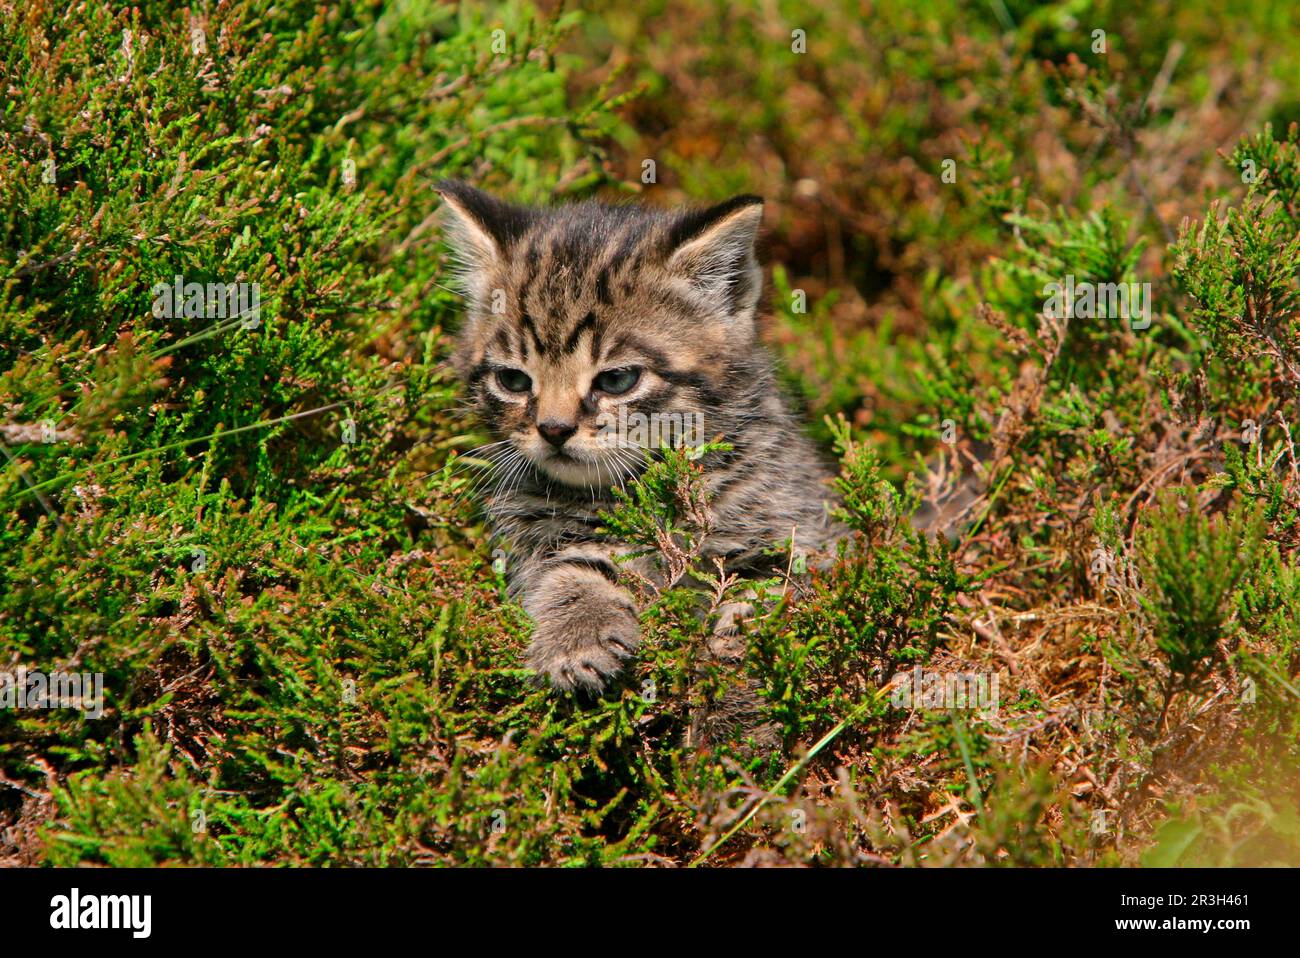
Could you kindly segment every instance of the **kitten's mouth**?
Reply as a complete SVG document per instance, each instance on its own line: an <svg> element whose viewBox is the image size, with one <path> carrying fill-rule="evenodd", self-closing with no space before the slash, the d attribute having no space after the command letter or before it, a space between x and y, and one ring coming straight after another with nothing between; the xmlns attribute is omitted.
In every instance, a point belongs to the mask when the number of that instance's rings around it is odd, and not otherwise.
<svg viewBox="0 0 1300 958"><path fill-rule="evenodd" d="M544 477L575 488L598 488L612 485L626 477L627 470L593 450L548 447L542 450L535 445L530 449L524 450L524 454L531 462L535 470Z"/></svg>
<svg viewBox="0 0 1300 958"><path fill-rule="evenodd" d="M544 449L535 449L531 454L525 453L533 464L544 471L549 467L559 467L563 469L573 467L588 467L592 464L592 460L576 451L564 448L548 447Z"/></svg>

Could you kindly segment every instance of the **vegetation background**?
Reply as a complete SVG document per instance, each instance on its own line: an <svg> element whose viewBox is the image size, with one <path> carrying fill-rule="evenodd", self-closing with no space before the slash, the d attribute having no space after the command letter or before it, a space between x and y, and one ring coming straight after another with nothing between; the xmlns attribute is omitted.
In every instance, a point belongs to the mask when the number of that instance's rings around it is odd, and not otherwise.
<svg viewBox="0 0 1300 958"><path fill-rule="evenodd" d="M1300 8L1284 0L756 2L709 0L558 6L244 0L115 4L0 1L0 667L104 673L105 709L0 712L0 863L68 865L1300 864L1300 476L1293 436L1299 378ZM596 701L539 692L519 665L529 623L508 601L457 456L484 441L444 364L457 317L431 183L458 175L521 202L604 196L665 205L763 193L771 294L766 334L814 433L841 462L846 516L856 535L799 599L778 584L751 630L744 676L720 674L698 655L708 626L681 588L650 598L644 650L624 685ZM708 534L689 463L670 457L613 521L649 542ZM261 325L154 317L150 287L179 274L189 280L260 283ZM1044 316L1044 285L1077 281L1151 283L1152 325ZM893 708L890 678L915 668L999 676L997 711ZM702 705L742 679L759 683L781 747L692 733ZM909 523L956 487L976 491L951 539L928 540Z"/></svg>

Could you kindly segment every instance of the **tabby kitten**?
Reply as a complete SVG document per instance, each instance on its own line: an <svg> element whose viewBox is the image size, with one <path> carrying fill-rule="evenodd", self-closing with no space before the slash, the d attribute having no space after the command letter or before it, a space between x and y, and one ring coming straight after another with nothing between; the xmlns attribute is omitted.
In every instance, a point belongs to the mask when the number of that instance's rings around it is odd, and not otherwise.
<svg viewBox="0 0 1300 958"><path fill-rule="evenodd" d="M536 624L526 664L558 688L600 690L634 652L639 641L636 601L620 583L618 557L633 550L602 533L599 513L615 504L611 489L645 468L644 439L611 433L610 422L643 421L636 416L702 416L703 433L733 446L702 456L713 526L702 547L705 559L721 558L728 573L761 578L787 566L788 557L773 557L773 547L788 540L799 553L816 554L833 536L825 508L827 473L776 389L770 357L756 338L756 313L763 278L753 248L763 209L760 198L742 195L705 210L671 211L588 202L540 210L505 203L458 181L437 187L450 213L447 225L468 310L454 360L475 409L498 440L484 454L495 462L497 481L485 504L496 532L510 544L510 586ZM715 634L734 637L740 620L753 611L745 602L722 606ZM664 584L649 558L625 563L652 583ZM736 655L735 640L716 645L717 654Z"/></svg>

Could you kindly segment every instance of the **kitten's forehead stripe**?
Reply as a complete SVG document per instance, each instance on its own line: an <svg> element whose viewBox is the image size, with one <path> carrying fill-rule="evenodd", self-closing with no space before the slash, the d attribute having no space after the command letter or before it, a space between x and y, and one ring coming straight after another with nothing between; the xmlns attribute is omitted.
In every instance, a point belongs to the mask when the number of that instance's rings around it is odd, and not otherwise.
<svg viewBox="0 0 1300 958"><path fill-rule="evenodd" d="M615 251L606 268L613 273L618 274L623 272L622 268L625 262L632 254L642 236L641 232L633 227L628 229L625 233L622 241Z"/></svg>
<svg viewBox="0 0 1300 958"><path fill-rule="evenodd" d="M521 315L521 324L532 339L536 346L536 352L543 355L547 353L547 349L541 337L531 316L526 312Z"/></svg>
<svg viewBox="0 0 1300 958"><path fill-rule="evenodd" d="M573 329L565 340L563 350L566 355L574 352L579 344L582 334L590 330L594 333L596 325L596 318L594 313L589 311Z"/></svg>
<svg viewBox="0 0 1300 958"><path fill-rule="evenodd" d="M539 233L534 233L530 238L523 260L525 267L525 280L518 294L518 301L520 309L526 309L529 295L532 285L537 278L539 265L541 261L541 253L539 246L541 237Z"/></svg>

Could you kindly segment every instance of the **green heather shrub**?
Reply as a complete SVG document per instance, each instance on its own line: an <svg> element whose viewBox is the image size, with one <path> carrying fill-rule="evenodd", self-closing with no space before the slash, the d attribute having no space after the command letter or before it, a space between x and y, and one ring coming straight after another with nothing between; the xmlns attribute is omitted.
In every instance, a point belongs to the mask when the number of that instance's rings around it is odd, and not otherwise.
<svg viewBox="0 0 1300 958"><path fill-rule="evenodd" d="M1256 566L1264 526L1259 511L1234 510L1222 521L1210 520L1199 511L1197 502L1170 496L1151 516L1140 540L1139 564L1145 591L1140 600L1155 635L1156 646L1164 655L1174 684L1193 686L1216 654L1230 600L1246 574Z"/></svg>

